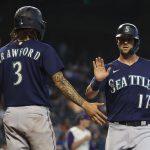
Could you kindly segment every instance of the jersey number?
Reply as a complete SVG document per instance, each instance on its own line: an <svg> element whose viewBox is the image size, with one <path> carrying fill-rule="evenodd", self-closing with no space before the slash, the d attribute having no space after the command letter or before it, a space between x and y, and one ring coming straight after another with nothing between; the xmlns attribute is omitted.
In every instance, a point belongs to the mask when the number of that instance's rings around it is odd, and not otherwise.
<svg viewBox="0 0 150 150"><path fill-rule="evenodd" d="M138 108L143 108L147 109L150 108L150 95L147 95L139 94L139 99ZM144 102L145 102L145 103L144 104Z"/></svg>
<svg viewBox="0 0 150 150"><path fill-rule="evenodd" d="M15 71L15 76L16 74L17 78L16 82L13 83L13 85L17 85L21 83L22 81L22 73L21 75L22 66L21 62L17 61L18 62L13 63L13 67Z"/></svg>

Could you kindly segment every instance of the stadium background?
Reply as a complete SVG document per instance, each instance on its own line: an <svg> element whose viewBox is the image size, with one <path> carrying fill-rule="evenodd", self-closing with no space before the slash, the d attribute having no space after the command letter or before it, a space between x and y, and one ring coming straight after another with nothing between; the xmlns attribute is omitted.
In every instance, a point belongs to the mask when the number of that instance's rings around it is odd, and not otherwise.
<svg viewBox="0 0 150 150"><path fill-rule="evenodd" d="M0 9L0 41L2 46L10 40L9 35L13 26L13 17L16 9L25 5L31 5L37 7L42 11L44 19L47 23L47 26L44 41L45 41L55 47L57 52L66 66L65 75L81 94L83 97L85 89L93 75L92 70L92 61L95 57L99 56L103 57L106 63L115 59L118 55L118 51L116 46L115 35L118 25L127 22L135 24L138 28L140 32L140 41L141 41L139 54L143 57L150 59L149 45L150 23L149 19L150 17L150 1L146 0L128 0L124 1L118 0L31 0L5 0L1 0ZM57 139L58 149L60 150L64 150L64 144L65 134L68 128L74 124L74 118L79 110L79 108L74 106L70 103L52 86L50 92L53 108L51 108L51 115L54 126ZM103 126L101 127L93 123L90 128L93 134L92 143L96 144L97 150L104 150L105 139L107 132L107 126ZM0 147L4 142L4 138L2 125L0 125ZM3 115L3 110L1 107L0 112L0 119ZM102 100L98 96L96 99ZM105 108L103 108L104 112Z"/></svg>

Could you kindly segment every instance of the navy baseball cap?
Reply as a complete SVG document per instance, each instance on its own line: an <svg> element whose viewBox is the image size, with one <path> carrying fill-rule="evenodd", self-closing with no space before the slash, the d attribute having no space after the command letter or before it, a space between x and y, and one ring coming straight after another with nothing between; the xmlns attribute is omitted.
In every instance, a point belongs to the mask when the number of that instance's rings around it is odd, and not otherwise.
<svg viewBox="0 0 150 150"><path fill-rule="evenodd" d="M78 124L80 120L85 120L83 119L90 120L90 117L84 112L80 112L76 117L76 121Z"/></svg>

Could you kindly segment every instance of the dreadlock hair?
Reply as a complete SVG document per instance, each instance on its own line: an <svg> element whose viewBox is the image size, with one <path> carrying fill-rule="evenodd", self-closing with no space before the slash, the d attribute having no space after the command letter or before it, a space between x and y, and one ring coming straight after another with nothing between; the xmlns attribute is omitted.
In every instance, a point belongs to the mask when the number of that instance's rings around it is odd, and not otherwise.
<svg viewBox="0 0 150 150"><path fill-rule="evenodd" d="M22 28L24 29L20 29L14 30L10 33L11 41L15 41L18 42L16 41L20 42L19 41L23 42L26 41L27 38L31 39L36 40L40 39L40 34L37 30L28 28Z"/></svg>

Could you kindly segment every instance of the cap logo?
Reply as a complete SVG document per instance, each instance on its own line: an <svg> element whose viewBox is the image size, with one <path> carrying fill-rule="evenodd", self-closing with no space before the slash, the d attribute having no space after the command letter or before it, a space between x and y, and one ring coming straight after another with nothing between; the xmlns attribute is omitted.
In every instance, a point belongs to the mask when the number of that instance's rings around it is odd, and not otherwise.
<svg viewBox="0 0 150 150"><path fill-rule="evenodd" d="M129 31L129 26L125 26L125 32L128 33Z"/></svg>

